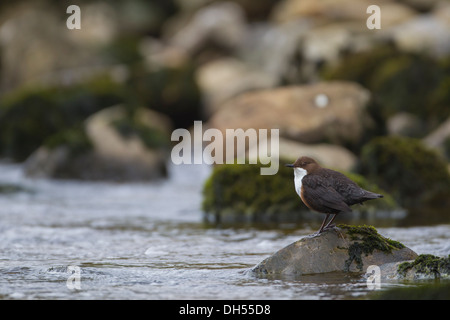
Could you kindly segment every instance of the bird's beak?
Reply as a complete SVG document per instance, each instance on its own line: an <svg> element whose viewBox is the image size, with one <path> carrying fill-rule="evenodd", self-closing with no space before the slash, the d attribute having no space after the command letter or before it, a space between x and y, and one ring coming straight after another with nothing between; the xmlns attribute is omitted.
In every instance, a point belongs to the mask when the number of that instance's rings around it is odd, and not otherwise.
<svg viewBox="0 0 450 320"><path fill-rule="evenodd" d="M285 167L289 167L293 168L295 166L292 164L285 164Z"/></svg>

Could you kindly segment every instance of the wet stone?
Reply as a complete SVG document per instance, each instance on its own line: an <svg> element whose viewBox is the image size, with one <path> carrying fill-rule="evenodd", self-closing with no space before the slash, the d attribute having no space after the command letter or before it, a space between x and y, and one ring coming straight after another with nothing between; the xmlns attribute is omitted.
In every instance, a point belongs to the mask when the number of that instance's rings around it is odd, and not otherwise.
<svg viewBox="0 0 450 320"><path fill-rule="evenodd" d="M411 260L417 257L416 253L399 242L384 237L378 233L376 229L370 226L354 226L340 225L317 235L307 236L291 244L275 253L254 267L251 271L256 275L297 275L322 273L338 271L353 272L364 272L370 264L380 266L387 263Z"/></svg>

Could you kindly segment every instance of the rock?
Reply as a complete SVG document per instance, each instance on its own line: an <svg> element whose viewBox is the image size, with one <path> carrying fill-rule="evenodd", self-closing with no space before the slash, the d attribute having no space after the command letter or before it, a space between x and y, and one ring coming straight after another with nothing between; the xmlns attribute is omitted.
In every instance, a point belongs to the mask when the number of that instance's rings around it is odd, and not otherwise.
<svg viewBox="0 0 450 320"><path fill-rule="evenodd" d="M299 156L308 156L317 160L322 166L337 169L337 170L350 171L354 168L357 162L357 159L355 155L344 147L336 145L323 143L319 144L306 144L287 139L281 138L279 140L279 157L283 159L290 160L290 162L294 162ZM249 146L248 155L257 154L253 149L257 150L258 146ZM259 148L263 148L267 146L267 144L260 140L259 143ZM264 149L263 154L268 154Z"/></svg>
<svg viewBox="0 0 450 320"><path fill-rule="evenodd" d="M412 137L420 137L424 129L420 118L413 114L405 112L400 112L388 118L387 123L387 130L390 135L396 135Z"/></svg>
<svg viewBox="0 0 450 320"><path fill-rule="evenodd" d="M435 150L429 149L418 139L396 136L376 137L362 148L360 160L360 172L368 178L390 193L400 204L408 209L415 209L422 208L422 216L425 209L435 209L441 211L442 219L448 217L448 208L450 196L450 176L447 169L447 164ZM432 212L426 211L428 220Z"/></svg>
<svg viewBox="0 0 450 320"><path fill-rule="evenodd" d="M291 244L275 253L254 267L252 271L256 276L278 275L284 276L295 275L313 274L337 271L364 272L370 265L381 265L386 263L410 260L417 257L416 253L402 244L379 235L375 228L368 226L361 227L341 225L316 236L307 236Z"/></svg>
<svg viewBox="0 0 450 320"><path fill-rule="evenodd" d="M324 24L328 22L337 21L360 21L362 29L366 27L365 23L368 17L366 11L368 7L374 3L369 0L345 0L341 1L325 0L284 0L273 10L273 19L278 22L284 22L299 19L306 19L308 18L316 20ZM382 27L387 27L408 19L416 14L413 10L403 4L388 1L384 1L378 4L383 14Z"/></svg>
<svg viewBox="0 0 450 320"><path fill-rule="evenodd" d="M85 128L74 134L84 138L58 139L57 143L41 147L28 158L25 164L25 171L27 175L37 177L91 180L136 181L157 179L166 176L166 164L168 153L169 122L167 118L153 111L142 109L137 110L134 114L134 118L128 118L125 108L118 106L114 106L97 112L85 121Z"/></svg>
<svg viewBox="0 0 450 320"><path fill-rule="evenodd" d="M52 78L58 78L58 83L67 83L67 76L71 77L71 72L62 72L67 69L73 70L83 66L86 69L98 67L99 63L98 58L99 48L113 37L117 32L110 13L111 7L105 3L87 4L83 11L83 31L73 31L66 28L64 19L65 11L61 11L43 0L10 6L7 15L0 17L4 19L0 24L0 45L1 49L0 62L1 67L0 80L0 88L4 90L12 90L24 85L33 85L45 83Z"/></svg>
<svg viewBox="0 0 450 320"><path fill-rule="evenodd" d="M210 127L217 128L225 134L226 129L241 128L245 130L250 128L257 129L269 129L274 128L280 130L280 136L305 143L314 143L326 141L337 144L347 144L358 143L370 121L365 109L370 97L369 92L357 84L348 82L324 82L311 85L279 87L275 89L261 90L243 94L223 104L220 108L209 120Z"/></svg>
<svg viewBox="0 0 450 320"><path fill-rule="evenodd" d="M80 84L66 87L57 86L19 89L2 96L0 103L0 155L18 161L23 161L53 135L78 127L90 115L102 109L121 102L124 98L120 85L108 77L94 77Z"/></svg>
<svg viewBox="0 0 450 320"><path fill-rule="evenodd" d="M439 257L428 254L421 254L414 259L416 260L410 260L402 262L394 262L385 264L380 266L381 276L381 280L413 280L436 279L450 279L450 255L447 257Z"/></svg>
<svg viewBox="0 0 450 320"><path fill-rule="evenodd" d="M234 2L220 2L210 4L198 10L184 26L178 26L178 30L170 37L169 42L172 45L183 49L192 54L196 53L210 41L219 46L229 50L234 50L241 44L246 32L246 20L242 8Z"/></svg>
<svg viewBox="0 0 450 320"><path fill-rule="evenodd" d="M436 57L446 57L450 52L450 40L448 36L448 31L450 28L450 21L441 19L436 15L432 14L423 14L396 26L386 31L384 35L391 39L397 46L400 50L421 53L425 52Z"/></svg>
<svg viewBox="0 0 450 320"><path fill-rule="evenodd" d="M277 83L275 78L266 73L260 71L234 58L225 58L212 61L201 66L197 70L196 79L203 97L205 108L205 113L208 117L214 113L222 103L244 92L259 89L264 89L273 87Z"/></svg>
<svg viewBox="0 0 450 320"><path fill-rule="evenodd" d="M204 182L202 208L206 220L214 224L261 223L296 222L303 220L308 216L309 211L296 194L294 190L292 170L280 165L278 173L272 176L260 174L260 165L240 164L217 165L208 179ZM287 163L282 159L280 163Z"/></svg>
<svg viewBox="0 0 450 320"><path fill-rule="evenodd" d="M253 68L265 73L276 79L280 83L308 83L308 80L315 79L316 73L311 74L310 67L306 66L301 56L301 51L303 47L303 38L313 29L313 24L307 20L298 20L281 24L265 23L261 23L249 25L247 33L242 44L239 48L238 54L244 62Z"/></svg>
<svg viewBox="0 0 450 320"><path fill-rule="evenodd" d="M352 34L347 25L340 24L328 24L324 26L314 28L305 35L303 47L303 55L307 61L326 62L336 62L338 59L342 51L349 49L351 46Z"/></svg>
<svg viewBox="0 0 450 320"><path fill-rule="evenodd" d="M92 143L96 154L103 159L107 160L113 171L123 172L119 179L144 180L164 177L166 172L165 163L167 159L167 150L164 150L164 136L169 134L170 122L166 117L154 111L141 109L135 114L135 118L140 121L141 127L131 127L138 123L129 123L126 119L125 109L119 106L105 109L93 115L86 120L86 132L88 137ZM142 128L150 130L147 132L141 132ZM114 163L116 163L117 168L114 168ZM121 122L123 118L126 122Z"/></svg>
<svg viewBox="0 0 450 320"><path fill-rule="evenodd" d="M146 37L140 41L138 48L140 54L144 57L147 70L155 70L168 68L173 69L179 69L188 64L189 57L186 51L177 47L163 44L162 42L155 38L150 37Z"/></svg>
<svg viewBox="0 0 450 320"><path fill-rule="evenodd" d="M279 171L274 175L260 175L260 164L228 164L215 166L209 178L205 182L203 189L203 200L202 207L206 221L216 224L263 223L263 224L294 223L321 220L322 216L308 209L299 198L294 189L294 176L291 168L286 168L283 164L292 163L291 159L280 158ZM385 198L374 201L370 201L363 206L353 206L353 212L341 216L341 221L369 221L380 218L387 219L397 219L403 217L402 212L392 197L373 183L369 183L365 178L357 174L346 172L342 172L364 189L383 194Z"/></svg>
<svg viewBox="0 0 450 320"><path fill-rule="evenodd" d="M204 183L202 209L204 213L205 220L213 224L229 225L245 223L261 223L266 224L289 223L298 223L316 221L323 219L322 215L313 212L305 206L294 189L293 173L291 168L284 167L284 163L289 163L293 161L281 158L278 172L274 175L260 175L260 165L254 164L233 164L219 165L214 168L211 175ZM353 212L344 214L340 217L340 221L362 222L372 221L382 218L387 220L405 217L392 197L373 183L369 183L364 177L353 173L342 172L364 189L383 194L384 198L368 202L363 206L353 206Z"/></svg>
<svg viewBox="0 0 450 320"><path fill-rule="evenodd" d="M180 128L186 128L192 125L193 121L202 118L201 113L201 99L200 92L195 79L195 66L192 59L185 59L179 56L180 60L175 57L159 60L158 63L148 66L142 64L133 69L125 89L129 97L133 97L142 105L152 110L156 111L169 117L175 127ZM147 57L151 60L156 57ZM171 50L175 48L165 48Z"/></svg>
<svg viewBox="0 0 450 320"><path fill-rule="evenodd" d="M450 138L450 117L445 121L437 128L424 138L422 140L424 144L431 148L435 148L436 149L442 153L445 153L445 149L446 145L445 144Z"/></svg>
<svg viewBox="0 0 450 320"><path fill-rule="evenodd" d="M410 53L400 51L394 47L386 45L380 45L368 51L349 54L342 59L338 65L326 67L322 72L323 80L343 80L356 82L369 90L372 94L374 103L370 104L369 111L374 118L382 120L381 127L389 117L401 112L406 112L416 115L427 126L431 124L440 122L448 117L449 111L448 107L450 99L449 89L450 83L448 79L450 64L444 60L438 60L425 54ZM419 74L421 81L416 81ZM425 132L432 128L425 127Z"/></svg>
<svg viewBox="0 0 450 320"><path fill-rule="evenodd" d="M402 0L401 2L416 10L420 12L424 12L432 10L434 6L435 7L442 1L438 0Z"/></svg>

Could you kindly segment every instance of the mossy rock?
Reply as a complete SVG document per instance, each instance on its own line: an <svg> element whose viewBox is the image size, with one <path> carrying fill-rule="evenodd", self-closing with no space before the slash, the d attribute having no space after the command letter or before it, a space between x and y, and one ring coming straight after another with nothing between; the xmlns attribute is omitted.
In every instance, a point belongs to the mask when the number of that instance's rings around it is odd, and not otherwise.
<svg viewBox="0 0 450 320"><path fill-rule="evenodd" d="M380 126L389 117L400 112L408 112L419 116L428 130L432 130L435 125L446 119L449 115L450 90L448 90L450 82L449 75L449 59L437 60L423 54L402 52L392 46L383 45L368 51L355 53L343 58L341 62L336 66L327 67L322 70L322 78L326 80L344 80L357 82L370 90L373 95L374 103L367 109Z"/></svg>
<svg viewBox="0 0 450 320"><path fill-rule="evenodd" d="M295 242L281 249L257 265L252 270L257 276L277 275L286 276L332 272L364 272L370 265L381 265L414 259L417 255L416 253L399 242L387 238L379 234L373 226L357 226L339 225L339 226L325 231L317 235L306 236Z"/></svg>
<svg viewBox="0 0 450 320"><path fill-rule="evenodd" d="M215 167L210 177L206 180L203 190L203 202L202 207L204 211L215 216L216 221L253 222L269 221L276 222L280 217L287 215L298 216L309 210L303 204L294 190L292 169L285 168L281 166L277 174L273 175L260 175L260 165L244 164L223 164Z"/></svg>
<svg viewBox="0 0 450 320"><path fill-rule="evenodd" d="M405 248L405 246L401 243L382 236L378 232L373 226L359 226L341 225L343 224L337 226L344 230L345 230L350 240L354 242L347 248L349 257L345 263L345 270L348 271L352 263L355 262L358 269L362 272L363 262L363 257L373 253L375 249L386 253L391 253L392 250Z"/></svg>
<svg viewBox="0 0 450 320"><path fill-rule="evenodd" d="M216 166L211 175L205 182L203 190L203 202L202 207L207 216L214 219L207 219L217 222L301 222L312 218L318 220L323 219L322 215L312 212L303 203L294 190L293 173L291 168L284 167L284 163L291 163L281 159L278 173L274 175L260 175L260 165L246 164L226 164ZM368 183L364 177L354 173L345 173L362 187L375 192L384 194L385 198L366 203L362 206L354 206L353 209L358 216L364 218L366 214L376 211L390 211L400 209L392 197L372 183ZM346 213L342 218L352 219L356 217Z"/></svg>
<svg viewBox="0 0 450 320"><path fill-rule="evenodd" d="M394 196L395 199L403 206L408 208L423 207L430 207L441 208L445 210L448 208L450 196L450 176L447 169L447 163L433 150L429 149L423 145L421 141L416 139L403 137L378 137L363 147L361 154L360 165L359 171L371 181L373 181Z"/></svg>
<svg viewBox="0 0 450 320"><path fill-rule="evenodd" d="M25 163L25 173L30 176L63 179L126 181L146 181L167 176L166 162L170 145L168 129L169 121L161 115L146 109L127 110L125 106L119 105L101 110L90 117L81 125L75 128L62 131L48 138L43 145L29 157Z"/></svg>
<svg viewBox="0 0 450 320"><path fill-rule="evenodd" d="M101 76L81 84L65 87L29 88L20 89L4 96L0 104L0 155L18 161L22 161L43 144L46 139L58 133L75 128L80 125L85 118L99 110L122 101L123 97L121 87L109 78Z"/></svg>
<svg viewBox="0 0 450 320"><path fill-rule="evenodd" d="M80 125L73 128L61 131L49 137L44 141L43 145L51 150L52 150L63 145L69 147L71 157L91 151L93 147L92 143L86 133L83 126Z"/></svg>
<svg viewBox="0 0 450 320"><path fill-rule="evenodd" d="M414 274L414 278L429 278L433 279L440 278L450 278L450 255L446 257L439 257L429 254L420 254L414 261L401 263L397 268L397 272L401 278L405 278L407 274L411 272Z"/></svg>
<svg viewBox="0 0 450 320"><path fill-rule="evenodd" d="M175 127L189 128L195 120L202 119L200 90L196 82L195 75L195 68L193 64L187 63L179 66L169 67L170 66L158 67L149 71L146 67L139 64L131 68L131 75L126 88L134 104L147 107L151 109L164 114L171 119Z"/></svg>

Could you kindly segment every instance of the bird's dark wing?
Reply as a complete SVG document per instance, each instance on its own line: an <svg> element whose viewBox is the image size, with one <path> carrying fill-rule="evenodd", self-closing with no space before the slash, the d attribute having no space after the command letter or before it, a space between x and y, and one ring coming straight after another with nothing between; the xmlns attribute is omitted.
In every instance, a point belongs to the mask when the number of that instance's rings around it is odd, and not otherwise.
<svg viewBox="0 0 450 320"><path fill-rule="evenodd" d="M346 204L350 206L354 204L361 203L366 200L375 199L383 196L363 189L357 184L342 173L328 169L323 169L324 173L326 172L327 180L330 186L338 192L345 200Z"/></svg>
<svg viewBox="0 0 450 320"><path fill-rule="evenodd" d="M343 197L331 186L329 184L326 179L318 175L307 175L302 179L302 183L304 186L302 194L305 201L309 203L311 208L317 211L324 212L333 213L334 211L343 212L352 212L351 208L346 204Z"/></svg>

